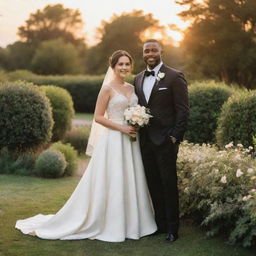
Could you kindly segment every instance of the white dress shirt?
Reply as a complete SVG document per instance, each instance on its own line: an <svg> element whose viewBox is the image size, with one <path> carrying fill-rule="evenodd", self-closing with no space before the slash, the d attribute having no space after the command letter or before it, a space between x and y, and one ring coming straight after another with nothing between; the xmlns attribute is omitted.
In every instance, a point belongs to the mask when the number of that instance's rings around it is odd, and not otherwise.
<svg viewBox="0 0 256 256"><path fill-rule="evenodd" d="M147 66L147 70L150 71L154 71L155 73L155 75L154 76L150 75L151 76L145 76L143 83L143 91L147 102L148 102L151 94L151 92L156 81L156 78L159 71L163 63L164 62L160 62L153 70L150 70Z"/></svg>

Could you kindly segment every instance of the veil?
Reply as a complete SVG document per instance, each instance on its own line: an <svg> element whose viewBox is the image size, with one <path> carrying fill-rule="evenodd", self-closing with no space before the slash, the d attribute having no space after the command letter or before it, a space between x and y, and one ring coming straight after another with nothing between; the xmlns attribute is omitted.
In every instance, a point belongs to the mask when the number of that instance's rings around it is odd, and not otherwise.
<svg viewBox="0 0 256 256"><path fill-rule="evenodd" d="M94 150L99 140L105 129L105 127L96 122L95 123L95 118L93 118L91 129L87 145L86 151L86 155L91 156L92 156ZM110 65L107 71L102 84L101 89L105 86L107 86L114 78L114 72ZM104 116L107 117L107 113L105 112Z"/></svg>

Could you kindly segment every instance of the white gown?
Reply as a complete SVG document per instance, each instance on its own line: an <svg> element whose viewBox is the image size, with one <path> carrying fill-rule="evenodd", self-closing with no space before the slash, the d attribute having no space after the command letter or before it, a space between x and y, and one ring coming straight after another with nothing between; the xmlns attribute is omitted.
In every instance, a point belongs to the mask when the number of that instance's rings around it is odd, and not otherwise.
<svg viewBox="0 0 256 256"><path fill-rule="evenodd" d="M15 227L25 234L33 232L37 236L43 239L58 239L65 240L84 239L86 238L112 242L119 242L123 241L127 238L134 239L138 239L143 236L149 235L157 230L154 218L153 210L145 178L138 141L131 142L128 136L118 131L106 129L104 133L100 139L96 147L86 170L78 185L69 199L61 209L54 215L45 215L39 214L33 217L17 221ZM127 99L124 95L115 93L109 102L107 110L108 116L113 122L123 123L123 114L128 105L136 105L138 100L136 95L132 94L131 98Z"/></svg>

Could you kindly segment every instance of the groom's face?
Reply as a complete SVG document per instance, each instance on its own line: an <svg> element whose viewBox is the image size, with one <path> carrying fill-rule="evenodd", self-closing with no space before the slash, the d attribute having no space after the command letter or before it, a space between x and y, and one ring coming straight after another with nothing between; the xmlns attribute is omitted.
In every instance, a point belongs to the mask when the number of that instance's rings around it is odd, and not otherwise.
<svg viewBox="0 0 256 256"><path fill-rule="evenodd" d="M162 51L161 46L156 42L147 42L149 43L145 43L143 47L143 58L145 62L150 69L152 69L158 65L161 61L161 57Z"/></svg>

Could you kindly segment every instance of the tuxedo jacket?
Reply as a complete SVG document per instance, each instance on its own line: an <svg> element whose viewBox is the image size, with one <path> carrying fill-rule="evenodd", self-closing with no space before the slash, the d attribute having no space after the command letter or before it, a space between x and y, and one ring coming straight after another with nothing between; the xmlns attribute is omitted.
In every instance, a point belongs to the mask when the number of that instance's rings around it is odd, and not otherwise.
<svg viewBox="0 0 256 256"><path fill-rule="evenodd" d="M171 136L175 137L178 143L182 141L187 125L189 113L188 92L187 87L187 83L182 72L169 67L163 64L158 72L164 73L164 77L158 81L156 81L151 92L150 98L147 103L143 90L143 83L145 75L145 70L137 75L134 80L135 91L139 100L139 104L148 108L152 116L148 125L140 129L141 140L146 133L154 145L161 145Z"/></svg>

